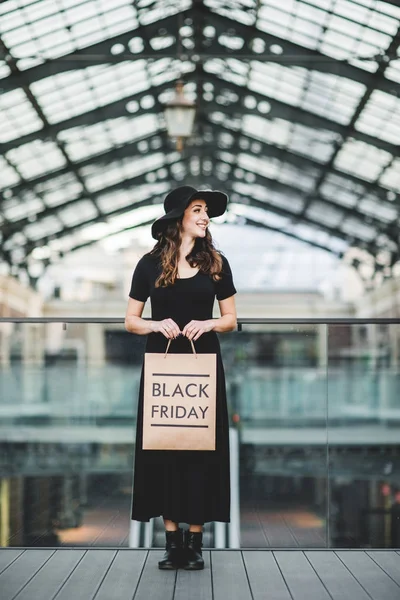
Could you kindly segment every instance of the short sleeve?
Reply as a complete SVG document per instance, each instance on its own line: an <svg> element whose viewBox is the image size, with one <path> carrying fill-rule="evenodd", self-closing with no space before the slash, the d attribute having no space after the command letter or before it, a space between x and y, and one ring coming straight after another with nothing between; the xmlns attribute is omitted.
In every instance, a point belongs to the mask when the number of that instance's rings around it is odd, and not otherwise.
<svg viewBox="0 0 400 600"><path fill-rule="evenodd" d="M130 297L141 302L145 302L149 296L150 292L149 280L148 271L143 257L139 261L133 273L131 287L129 294Z"/></svg>
<svg viewBox="0 0 400 600"><path fill-rule="evenodd" d="M223 263L221 278L216 284L216 294L217 300L221 301L232 296L236 293L236 289L233 282L233 278L231 269L228 261L222 254L221 256Z"/></svg>

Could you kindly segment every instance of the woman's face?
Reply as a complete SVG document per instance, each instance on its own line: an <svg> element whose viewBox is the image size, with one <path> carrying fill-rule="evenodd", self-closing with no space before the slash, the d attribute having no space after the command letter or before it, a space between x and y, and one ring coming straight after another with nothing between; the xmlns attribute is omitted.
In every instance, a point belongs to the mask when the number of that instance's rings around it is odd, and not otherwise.
<svg viewBox="0 0 400 600"><path fill-rule="evenodd" d="M205 237L207 228L210 220L207 213L207 206L205 201L200 199L194 199L185 210L182 221L182 233L191 235L193 238L200 237Z"/></svg>

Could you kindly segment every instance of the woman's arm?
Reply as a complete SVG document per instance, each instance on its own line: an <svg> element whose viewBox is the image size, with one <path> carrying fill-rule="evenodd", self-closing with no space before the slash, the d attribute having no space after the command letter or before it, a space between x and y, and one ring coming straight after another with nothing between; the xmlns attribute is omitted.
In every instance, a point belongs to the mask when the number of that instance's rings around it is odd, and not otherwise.
<svg viewBox="0 0 400 600"><path fill-rule="evenodd" d="M125 317L125 327L128 332L133 333L140 335L146 335L152 332L151 323L153 322L142 319L141 316L142 315L145 303L134 299L129 297L127 309Z"/></svg>
<svg viewBox="0 0 400 600"><path fill-rule="evenodd" d="M231 331L237 327L237 321L235 301L234 295L223 300L219 301L219 305L221 317L216 319L212 319L201 321L192 320L185 326L182 332L187 338L196 341L203 333L207 333L213 331L220 333Z"/></svg>
<svg viewBox="0 0 400 600"><path fill-rule="evenodd" d="M128 332L140 335L145 335L156 332L161 332L166 337L172 339L176 338L180 333L179 327L177 325L172 319L165 319L162 321L154 321L141 318L145 303L129 297L125 320L125 327Z"/></svg>
<svg viewBox="0 0 400 600"><path fill-rule="evenodd" d="M232 296L223 300L219 301L219 306L221 317L216 319L210 319L213 323L213 331L220 333L231 331L237 327L237 318L235 301L235 297Z"/></svg>

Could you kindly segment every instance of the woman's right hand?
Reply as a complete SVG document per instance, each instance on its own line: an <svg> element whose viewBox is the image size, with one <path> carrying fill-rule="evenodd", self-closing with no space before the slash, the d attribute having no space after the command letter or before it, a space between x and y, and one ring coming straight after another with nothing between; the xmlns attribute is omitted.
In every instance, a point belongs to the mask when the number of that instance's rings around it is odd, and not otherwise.
<svg viewBox="0 0 400 600"><path fill-rule="evenodd" d="M170 339L174 339L179 336L181 332L178 326L170 317L161 321L152 321L151 327L152 331L156 333L159 332L163 334L166 338Z"/></svg>

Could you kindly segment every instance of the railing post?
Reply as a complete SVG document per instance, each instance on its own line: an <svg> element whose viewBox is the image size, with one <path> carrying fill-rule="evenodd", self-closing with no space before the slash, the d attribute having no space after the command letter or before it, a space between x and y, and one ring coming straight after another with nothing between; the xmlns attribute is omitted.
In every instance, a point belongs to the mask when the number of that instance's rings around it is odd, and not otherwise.
<svg viewBox="0 0 400 600"><path fill-rule="evenodd" d="M240 493L239 488L240 484L239 477L239 436L237 428L229 428L230 452L230 467L231 481L230 485L231 489L231 519L228 528L228 548L240 548Z"/></svg>
<svg viewBox="0 0 400 600"><path fill-rule="evenodd" d="M151 548L152 546L153 538L154 524L154 520L150 518L150 521L145 523L144 526L144 547L147 548Z"/></svg>
<svg viewBox="0 0 400 600"><path fill-rule="evenodd" d="M220 549L226 548L226 524L221 522L215 522L214 529L214 544L215 548Z"/></svg>
<svg viewBox="0 0 400 600"><path fill-rule="evenodd" d="M137 521L133 520L130 521L129 542L129 547L132 548L139 548L140 546L140 537L141 523Z"/></svg>

